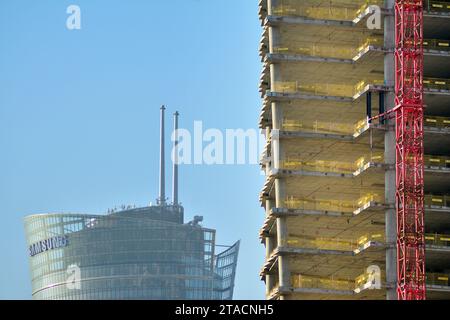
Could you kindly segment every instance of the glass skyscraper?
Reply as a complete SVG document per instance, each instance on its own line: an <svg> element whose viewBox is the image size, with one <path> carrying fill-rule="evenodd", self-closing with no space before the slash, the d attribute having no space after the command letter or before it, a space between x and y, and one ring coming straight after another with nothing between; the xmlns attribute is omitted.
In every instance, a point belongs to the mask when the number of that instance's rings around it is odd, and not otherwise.
<svg viewBox="0 0 450 320"><path fill-rule="evenodd" d="M159 195L157 199L157 205L142 208L122 207L121 211L109 210L107 215L67 214L44 214L32 215L25 218L25 230L29 254L33 299L102 300L126 299L179 300L232 300L239 247L239 241L220 253L216 253L215 230L201 227L202 217L195 216L193 221L184 224L184 210L178 200L178 161L173 161L172 203L168 204L165 194L164 121L165 106L161 106L161 126ZM175 135L174 150L176 155L178 142L177 133L179 112L174 112L174 131Z"/></svg>
<svg viewBox="0 0 450 320"><path fill-rule="evenodd" d="M239 248L239 241L221 253L215 251L215 230L202 227L197 220L183 224L183 207L178 205L160 205L141 208L131 208L105 215L65 214L52 214L32 215L25 218L25 223L32 283L32 299L67 299L71 300L108 299L177 299L223 300L232 299L237 259Z"/></svg>

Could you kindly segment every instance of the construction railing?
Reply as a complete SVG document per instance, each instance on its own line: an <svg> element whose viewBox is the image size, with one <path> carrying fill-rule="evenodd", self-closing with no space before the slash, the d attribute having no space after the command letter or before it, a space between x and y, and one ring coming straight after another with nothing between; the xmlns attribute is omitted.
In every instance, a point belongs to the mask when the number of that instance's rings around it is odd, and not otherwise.
<svg viewBox="0 0 450 320"><path fill-rule="evenodd" d="M358 45L352 46L344 46L339 43L313 43L304 41L286 46L278 47L274 48L274 53L291 54L296 54L314 57L349 59L353 58L363 50L369 46L383 46L383 37L370 37Z"/></svg>
<svg viewBox="0 0 450 320"><path fill-rule="evenodd" d="M436 12L450 12L450 2L439 1L429 0L425 0L424 3L425 8L427 11Z"/></svg>
<svg viewBox="0 0 450 320"><path fill-rule="evenodd" d="M361 197L355 201L346 200L312 199L300 198L289 196L285 199L285 204L288 209L310 210L317 211L352 212L363 207L371 202L384 203L384 195L380 195L375 193L371 193ZM450 195L446 195L426 194L424 198L425 206L442 207L450 207Z"/></svg>
<svg viewBox="0 0 450 320"><path fill-rule="evenodd" d="M346 134L350 135L354 135L362 131L368 124L367 119L363 119L353 124L328 121L311 120L307 121L303 120L292 120L284 117L282 125L282 129L286 131L306 131L310 132L333 133Z"/></svg>
<svg viewBox="0 0 450 320"><path fill-rule="evenodd" d="M313 95L339 96L346 97L353 96L355 90L355 86L351 85L341 84L330 84L326 83L308 84L302 84L297 81L278 81L273 83L273 89L275 92L288 93L301 93Z"/></svg>
<svg viewBox="0 0 450 320"><path fill-rule="evenodd" d="M446 117L429 116L425 116L424 119L424 126L434 127L439 128L450 128L450 118Z"/></svg>
<svg viewBox="0 0 450 320"><path fill-rule="evenodd" d="M429 245L445 247L450 246L450 235L438 234L426 234L425 237L426 244Z"/></svg>
<svg viewBox="0 0 450 320"><path fill-rule="evenodd" d="M424 49L429 49L433 50L446 51L450 50L450 41L446 40L434 39L424 39L423 43Z"/></svg>
<svg viewBox="0 0 450 320"><path fill-rule="evenodd" d="M382 273L380 268L376 266L372 266L372 268L368 268L363 274L355 278L348 278L346 279L334 277L323 277L303 275L301 274L293 275L291 278L292 285L296 288L309 288L329 290L352 291L357 293L363 290L371 288L372 289L381 289Z"/></svg>
<svg viewBox="0 0 450 320"><path fill-rule="evenodd" d="M428 285L445 286L449 286L449 275L447 274L431 273L427 272L426 275L426 282Z"/></svg>
<svg viewBox="0 0 450 320"><path fill-rule="evenodd" d="M362 247L366 244L373 242L384 243L385 241L384 235L380 233L376 233L372 234L369 234L362 236L357 239L333 238L319 237L297 236L292 235L286 240L285 244L291 247L327 250L352 251L352 252L359 253ZM425 236L425 240L427 245L442 247L446 247L450 246L450 235L440 234L434 233L436 234L427 233Z"/></svg>
<svg viewBox="0 0 450 320"><path fill-rule="evenodd" d="M358 253L361 251L361 247L371 242L377 242L382 243L385 241L384 235L380 233L375 234L370 234L362 236L357 239L334 238L318 237L296 236L291 236L286 240L286 244L290 247L299 248L317 249L324 250L333 250L354 252Z"/></svg>
<svg viewBox="0 0 450 320"><path fill-rule="evenodd" d="M368 288L381 289L381 275L378 275L380 287L376 287L377 282L375 274L366 272L353 279L346 279L331 277L325 277L311 276L299 274L293 275L291 277L291 283L294 288L299 288L318 289L329 290L352 291L359 292ZM449 286L449 274L444 274L426 272L426 285Z"/></svg>
<svg viewBox="0 0 450 320"><path fill-rule="evenodd" d="M362 156L353 162L330 161L320 160L313 160L305 161L300 158L296 157L292 157L288 156L283 160L280 161L281 168L288 170L300 170L312 172L322 172L345 173L352 174L359 170L363 170L365 168L371 163L383 163L384 157L384 153L374 153L374 154Z"/></svg>
<svg viewBox="0 0 450 320"><path fill-rule="evenodd" d="M375 47L383 47L383 37L370 37L358 45L352 46L347 45L345 46L339 43L313 43L305 41L300 41L293 44L292 43L288 46L274 47L274 53L289 54L295 54L314 57L345 59L352 59L370 46ZM446 51L450 50L450 40L434 39L425 39L423 43L425 49L442 51Z"/></svg>
<svg viewBox="0 0 450 320"><path fill-rule="evenodd" d="M450 207L450 195L440 195L430 194L426 194L424 200L425 206L442 207Z"/></svg>
<svg viewBox="0 0 450 320"><path fill-rule="evenodd" d="M445 90L450 90L450 81L449 79L435 78L424 78L423 80L424 88L428 89Z"/></svg>
<svg viewBox="0 0 450 320"><path fill-rule="evenodd" d="M319 95L343 97L352 97L363 92L368 85L384 85L384 80L378 79L372 79L368 80L363 80L355 85L340 84L332 83L315 83L309 84L301 83L298 81L278 81L273 83L272 91L284 93L300 93L314 95ZM425 89L446 90L450 90L450 79L432 78L424 78L423 82Z"/></svg>
<svg viewBox="0 0 450 320"><path fill-rule="evenodd" d="M313 199L299 198L291 196L288 196L285 201L285 204L288 209L308 210L319 211L326 211L343 212L352 213L362 207L371 202L378 202L380 203L384 201L383 199L384 195L380 195L375 193L370 193L360 197L357 201L351 200L340 200L318 199Z"/></svg>
<svg viewBox="0 0 450 320"><path fill-rule="evenodd" d="M365 80L361 81L355 85L347 84L323 83L313 83L309 84L301 83L298 81L278 81L273 83L272 90L276 92L285 93L301 93L311 95L327 96L346 97L352 97L360 93L369 85L383 85L385 80L377 79L372 79L370 80Z"/></svg>
<svg viewBox="0 0 450 320"><path fill-rule="evenodd" d="M426 155L425 154L424 159L425 166L441 168L450 168L450 157L446 156L440 156Z"/></svg>
<svg viewBox="0 0 450 320"><path fill-rule="evenodd" d="M330 290L334 290L353 291L355 288L355 282L351 280L340 279L326 278L298 274L291 276L291 282L293 287L296 288L319 289Z"/></svg>
<svg viewBox="0 0 450 320"><path fill-rule="evenodd" d="M308 161L302 161L301 159L293 157L287 157L286 160L281 160L281 168L289 170L301 170L313 172L326 172L347 173L351 173L355 172L353 163L333 161L314 160Z"/></svg>
<svg viewBox="0 0 450 320"><path fill-rule="evenodd" d="M298 16L319 19L338 20L351 21L355 19L371 5L383 6L383 0L365 0L343 1L336 2L328 1L320 1L322 2L304 0L300 1L290 0L279 0L277 6L273 8L273 14L283 16Z"/></svg>

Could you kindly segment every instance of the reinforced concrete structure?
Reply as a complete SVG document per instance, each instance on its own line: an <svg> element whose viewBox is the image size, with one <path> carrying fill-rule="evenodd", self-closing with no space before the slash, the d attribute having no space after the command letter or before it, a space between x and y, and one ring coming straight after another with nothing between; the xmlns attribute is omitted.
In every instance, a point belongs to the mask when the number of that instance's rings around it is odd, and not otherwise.
<svg viewBox="0 0 450 320"><path fill-rule="evenodd" d="M196 216L193 221L184 224L184 209L178 201L178 167L175 160L173 167L173 201L168 203L165 193L164 126L164 107L161 107L161 132L160 191L156 206L137 208L129 206L116 210L108 210L108 215L70 214L44 214L32 215L25 218L25 229L29 255L33 299L72 300L114 300L118 299L186 300L232 300L239 247L239 241L220 252L216 251L216 230L200 226L203 217ZM174 114L174 130L178 129L178 113Z"/></svg>
<svg viewBox="0 0 450 320"><path fill-rule="evenodd" d="M394 4L422 5L422 1L336 0L328 1L306 0L259 0L259 14L263 30L260 51L263 67L260 85L262 104L259 125L266 135L267 144L261 157L261 164L267 178L260 194L261 205L265 208L265 219L259 235L266 248L266 259L261 271L261 277L266 283L267 299L401 299L405 281L412 283L425 283L426 299L450 299L449 274L450 270L450 1L423 1L423 17L412 21L417 29L417 56L423 55L423 68L416 64L415 83L398 74L399 51L412 43L406 40L399 47L399 10ZM408 179L412 171L399 178L399 142L399 122L392 118L397 111L400 79L423 99L424 115L417 127L422 139L414 148L419 160L412 161L412 155L406 155L404 161L418 163L416 175L423 178L424 185L414 176L411 190L420 195L412 212L421 214L420 204L423 203L424 217L425 276L420 268L421 258L411 258L418 269L404 267L405 257L397 254L406 240L420 249L420 240L408 238L421 233L403 233L398 217L407 216L407 225L420 226L401 211L402 206L396 205L402 186L401 179ZM412 122L405 120L406 126L410 127Z"/></svg>

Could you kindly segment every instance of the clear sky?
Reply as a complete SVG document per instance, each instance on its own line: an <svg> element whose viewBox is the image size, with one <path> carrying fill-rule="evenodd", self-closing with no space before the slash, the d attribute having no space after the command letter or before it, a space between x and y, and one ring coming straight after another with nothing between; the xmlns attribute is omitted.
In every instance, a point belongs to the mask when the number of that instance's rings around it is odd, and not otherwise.
<svg viewBox="0 0 450 320"><path fill-rule="evenodd" d="M231 128L256 129L261 102L258 91L260 64L258 50L261 28L258 20L257 0L0 0L0 166L0 299L30 299L31 290L22 218L28 214L52 212L103 213L109 208L123 204L146 205L158 196L158 129L159 104L168 105L167 133L171 126L171 114L177 109L181 112L180 126L192 130L194 120L202 120L204 128ZM204 215L204 226L217 229L218 244L231 244L238 239L242 239L235 290L235 299L264 299L264 287L258 276L265 250L257 238L264 215L257 198L264 180L257 165L226 166L186 165L180 168L180 199L185 207L186 221L196 215ZM81 7L81 30L67 30L66 25L66 9L71 3Z"/></svg>

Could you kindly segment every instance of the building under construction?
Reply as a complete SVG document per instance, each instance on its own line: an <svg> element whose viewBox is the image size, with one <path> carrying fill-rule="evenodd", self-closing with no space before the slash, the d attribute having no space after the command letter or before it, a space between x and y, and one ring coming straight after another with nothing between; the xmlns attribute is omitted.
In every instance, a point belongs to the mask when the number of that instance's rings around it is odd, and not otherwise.
<svg viewBox="0 0 450 320"><path fill-rule="evenodd" d="M232 300L239 247L239 241L217 253L216 230L201 226L202 217L196 216L193 221L184 224L184 210L178 199L178 165L175 157L173 168L173 195L171 203L165 196L165 179L164 106L161 111L160 178L160 190L156 205L140 208L130 206L109 210L107 215L77 214L42 214L27 216L24 221L29 254L33 299L58 300L148 300ZM174 114L174 130L178 129L178 113ZM174 149L178 140L176 134Z"/></svg>
<svg viewBox="0 0 450 320"><path fill-rule="evenodd" d="M266 299L366 299L413 300L450 298L450 1L394 0L259 0L259 8L262 30L260 53L263 66L260 89L263 102L259 125L266 135L267 143L261 158L261 164L267 179L259 196L265 210L265 218L259 235L266 248L266 258L261 270L261 278L266 282Z"/></svg>

